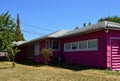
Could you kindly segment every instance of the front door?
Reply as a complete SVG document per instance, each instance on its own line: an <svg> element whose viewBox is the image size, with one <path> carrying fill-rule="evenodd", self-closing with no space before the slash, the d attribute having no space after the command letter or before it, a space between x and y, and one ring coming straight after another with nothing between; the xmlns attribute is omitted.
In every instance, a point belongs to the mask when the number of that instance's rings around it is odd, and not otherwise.
<svg viewBox="0 0 120 81"><path fill-rule="evenodd" d="M111 39L111 69L114 70L120 70L120 38L115 38Z"/></svg>

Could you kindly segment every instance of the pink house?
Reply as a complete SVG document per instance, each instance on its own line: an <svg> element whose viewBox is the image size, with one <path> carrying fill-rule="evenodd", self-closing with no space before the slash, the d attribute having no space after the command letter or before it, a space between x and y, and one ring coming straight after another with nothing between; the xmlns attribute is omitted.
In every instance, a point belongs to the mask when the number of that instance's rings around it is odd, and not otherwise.
<svg viewBox="0 0 120 81"><path fill-rule="evenodd" d="M40 51L44 48L52 48L54 52L53 53L53 57L51 57L53 60L58 57L58 58L62 56L64 59L65 63L70 64L68 63L72 63L80 65L86 65L90 66L103 67L113 70L120 70L120 24L118 23L106 21L95 24L85 27L72 30L73 31L62 30L52 33L48 35L43 36L32 40L21 44L19 47L22 50L21 53L16 55L16 58L20 60L21 60L22 57L22 60L31 59L35 61L36 62L41 62Z"/></svg>

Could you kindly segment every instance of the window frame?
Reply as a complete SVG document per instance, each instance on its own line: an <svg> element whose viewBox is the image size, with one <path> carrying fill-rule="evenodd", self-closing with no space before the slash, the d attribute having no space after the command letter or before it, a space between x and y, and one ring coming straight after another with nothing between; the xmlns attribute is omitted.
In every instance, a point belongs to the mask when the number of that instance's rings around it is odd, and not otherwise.
<svg viewBox="0 0 120 81"><path fill-rule="evenodd" d="M78 42L79 50L82 51L87 50L88 46L86 40L84 41L80 41ZM80 43L86 43L86 48L80 49Z"/></svg>
<svg viewBox="0 0 120 81"><path fill-rule="evenodd" d="M65 43L64 46L64 51L72 51L72 47L71 43ZM66 46L67 45L70 44L70 49L67 49L65 48Z"/></svg>
<svg viewBox="0 0 120 81"><path fill-rule="evenodd" d="M71 43L71 49L72 51L76 51L80 49L79 48L78 42L75 42ZM77 49L73 49L73 44L77 44Z"/></svg>
<svg viewBox="0 0 120 81"><path fill-rule="evenodd" d="M50 48L50 40L46 40L45 43L45 48L48 49ZM48 41L49 43L47 46Z"/></svg>
<svg viewBox="0 0 120 81"><path fill-rule="evenodd" d="M34 44L34 55L40 55L40 43L38 42Z"/></svg>
<svg viewBox="0 0 120 81"><path fill-rule="evenodd" d="M88 44L87 44L87 48L90 50L97 50L98 48L98 40L96 39L92 40L90 40L87 42ZM96 47L94 48L89 48L89 45L88 47L89 43L90 42L92 41L96 42Z"/></svg>
<svg viewBox="0 0 120 81"><path fill-rule="evenodd" d="M60 40L58 39L53 39L52 42L52 47L53 51L60 51ZM54 49L53 44L54 46L54 41L58 41L58 46L59 44L58 49Z"/></svg>
<svg viewBox="0 0 120 81"><path fill-rule="evenodd" d="M70 52L74 51L72 52L77 51L97 51L98 49L98 39L91 39L87 40L81 41L76 42L64 43L64 51L67 52L72 51ZM95 48L88 48L88 43L90 42L93 41L97 42L97 44ZM81 49L80 48L80 43L81 43L84 42L86 43L86 48L84 49L85 48ZM75 43L79 44L77 45L78 47L78 49L72 49L72 45L73 44ZM66 49L66 45L69 44L70 44L70 47L71 49L67 50L69 49Z"/></svg>

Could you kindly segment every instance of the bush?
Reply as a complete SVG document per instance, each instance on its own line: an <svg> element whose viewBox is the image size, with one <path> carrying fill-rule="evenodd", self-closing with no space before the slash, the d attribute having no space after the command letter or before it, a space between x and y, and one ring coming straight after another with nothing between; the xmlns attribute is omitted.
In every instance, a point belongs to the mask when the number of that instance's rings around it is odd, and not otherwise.
<svg viewBox="0 0 120 81"><path fill-rule="evenodd" d="M41 53L41 57L44 63L47 64L48 64L48 62L52 59L50 58L53 54L53 52L51 48L47 49L42 49Z"/></svg>

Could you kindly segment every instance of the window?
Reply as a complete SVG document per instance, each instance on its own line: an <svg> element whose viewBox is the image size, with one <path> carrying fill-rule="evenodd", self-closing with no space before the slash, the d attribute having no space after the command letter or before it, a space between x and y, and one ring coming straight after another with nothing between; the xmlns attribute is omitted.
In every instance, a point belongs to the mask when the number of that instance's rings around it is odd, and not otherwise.
<svg viewBox="0 0 120 81"><path fill-rule="evenodd" d="M66 51L70 51L71 49L71 43L66 43L64 46L64 50Z"/></svg>
<svg viewBox="0 0 120 81"><path fill-rule="evenodd" d="M64 51L84 51L93 50L97 50L98 46L98 40L96 39L91 39L93 40L88 40L75 42L67 43L64 44Z"/></svg>
<svg viewBox="0 0 120 81"><path fill-rule="evenodd" d="M53 40L52 42L52 46L53 50L58 50L56 51L60 50L60 41L58 40Z"/></svg>
<svg viewBox="0 0 120 81"><path fill-rule="evenodd" d="M48 40L46 40L45 45L46 49L50 48L50 41Z"/></svg>
<svg viewBox="0 0 120 81"><path fill-rule="evenodd" d="M88 41L88 49L97 49L97 40L96 39L94 40Z"/></svg>
<svg viewBox="0 0 120 81"><path fill-rule="evenodd" d="M84 50L87 49L87 42L85 41L83 42L79 42L79 48L80 50Z"/></svg>
<svg viewBox="0 0 120 81"><path fill-rule="evenodd" d="M35 43L35 55L39 55L40 53L40 47L39 43Z"/></svg>
<svg viewBox="0 0 120 81"><path fill-rule="evenodd" d="M78 42L74 42L73 44L72 42L72 50L78 50Z"/></svg>

